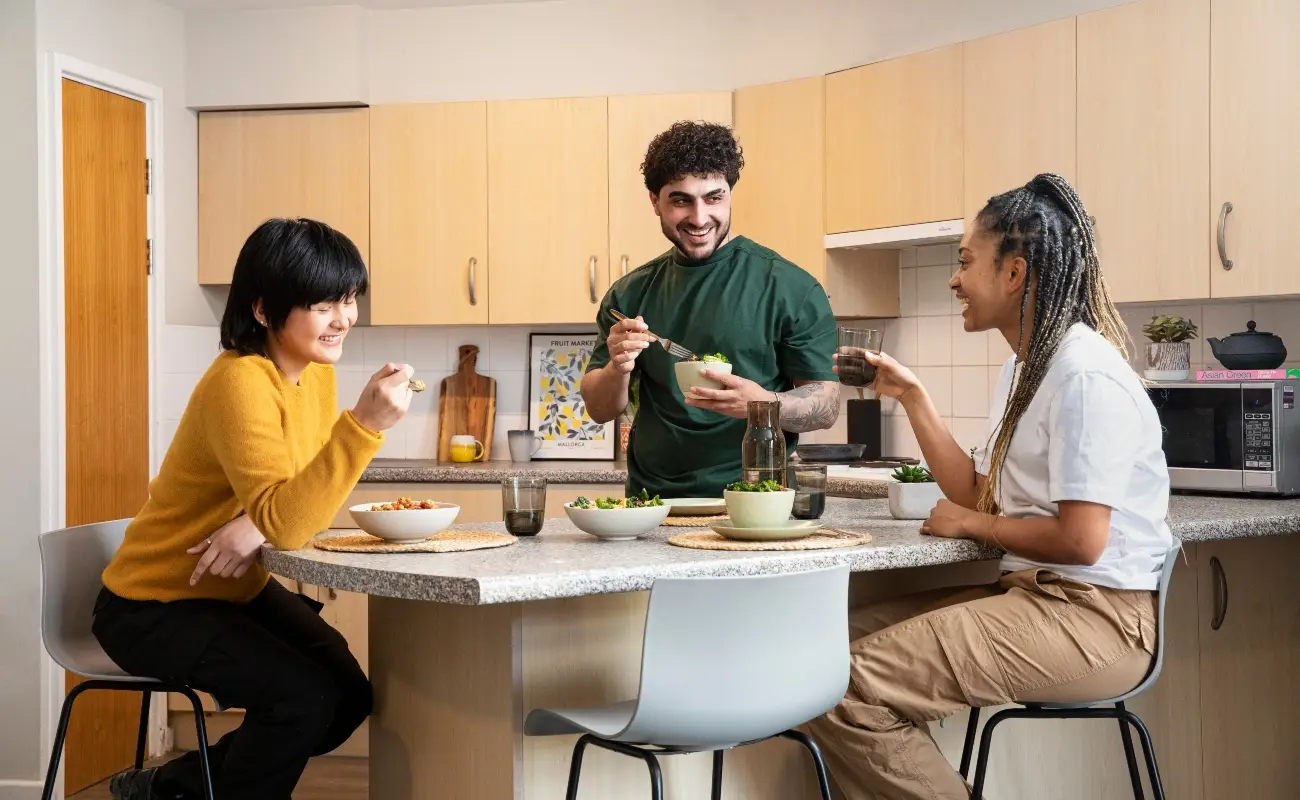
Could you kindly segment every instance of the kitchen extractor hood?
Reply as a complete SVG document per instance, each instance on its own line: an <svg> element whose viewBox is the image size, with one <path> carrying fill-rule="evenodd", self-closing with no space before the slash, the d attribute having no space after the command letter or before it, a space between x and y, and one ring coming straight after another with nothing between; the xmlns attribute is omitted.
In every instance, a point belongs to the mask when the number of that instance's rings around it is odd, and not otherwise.
<svg viewBox="0 0 1300 800"><path fill-rule="evenodd" d="M857 249L899 249L916 246L959 242L965 230L964 220L958 219L885 228L830 234L824 236L824 245L826 250Z"/></svg>

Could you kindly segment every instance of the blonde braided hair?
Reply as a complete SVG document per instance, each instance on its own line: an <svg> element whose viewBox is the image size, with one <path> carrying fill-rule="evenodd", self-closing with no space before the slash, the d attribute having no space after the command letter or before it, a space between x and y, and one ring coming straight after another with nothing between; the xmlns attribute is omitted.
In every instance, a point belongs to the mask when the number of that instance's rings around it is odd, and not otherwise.
<svg viewBox="0 0 1300 800"><path fill-rule="evenodd" d="M976 225L998 240L997 267L1001 269L1004 257L1022 256L1026 263L1025 290L1021 300L1020 329L1013 383L1004 413L994 434L987 479L979 496L977 510L995 514L1000 502L1000 474L1017 426L1042 383L1054 355L1070 327L1080 321L1100 333L1128 360L1128 332L1109 294L1101 270L1092 221L1074 189L1063 177L1045 172L1024 186L994 197L976 217ZM1030 341L1024 342L1026 312L1032 313ZM1027 310L1031 284L1035 290L1034 309Z"/></svg>

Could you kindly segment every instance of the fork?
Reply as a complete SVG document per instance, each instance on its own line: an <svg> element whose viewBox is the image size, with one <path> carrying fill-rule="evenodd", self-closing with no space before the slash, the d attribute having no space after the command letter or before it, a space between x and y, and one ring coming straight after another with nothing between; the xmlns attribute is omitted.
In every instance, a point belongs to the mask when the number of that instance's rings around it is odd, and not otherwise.
<svg viewBox="0 0 1300 800"><path fill-rule="evenodd" d="M698 356L689 350L676 343L668 339L660 337L647 329L646 334L650 336L653 341L657 341L670 355L680 360L691 361L695 361L699 360ZM614 309L610 309L610 314L620 321L625 321L629 319L627 316Z"/></svg>

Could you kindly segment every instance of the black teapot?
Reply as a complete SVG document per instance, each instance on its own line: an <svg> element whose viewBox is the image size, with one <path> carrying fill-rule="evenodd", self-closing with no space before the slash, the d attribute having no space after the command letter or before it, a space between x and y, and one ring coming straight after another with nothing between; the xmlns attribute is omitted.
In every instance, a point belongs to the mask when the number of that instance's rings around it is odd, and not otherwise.
<svg viewBox="0 0 1300 800"><path fill-rule="evenodd" d="M1247 323L1248 331L1231 334L1222 339L1214 338L1206 339L1212 350L1214 356L1227 370L1257 370L1276 369L1286 361L1287 351L1280 337L1271 333L1255 331L1256 323L1252 320Z"/></svg>

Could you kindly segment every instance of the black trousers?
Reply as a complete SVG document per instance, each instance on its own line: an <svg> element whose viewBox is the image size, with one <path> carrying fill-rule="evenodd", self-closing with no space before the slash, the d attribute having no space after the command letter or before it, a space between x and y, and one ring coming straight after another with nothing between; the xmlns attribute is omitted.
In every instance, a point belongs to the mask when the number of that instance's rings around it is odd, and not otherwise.
<svg viewBox="0 0 1300 800"><path fill-rule="evenodd" d="M245 709L244 723L209 748L215 795L222 800L289 800L310 756L325 754L340 746L372 711L371 685L341 635L316 615L320 605L293 593L272 578L256 599L245 605L213 600L188 600L163 603L128 600L103 589L97 603L93 631L106 652L123 669L135 675L173 681L210 693L225 706ZM160 767L154 782L154 792L164 798L202 798L198 753L188 753Z"/></svg>

